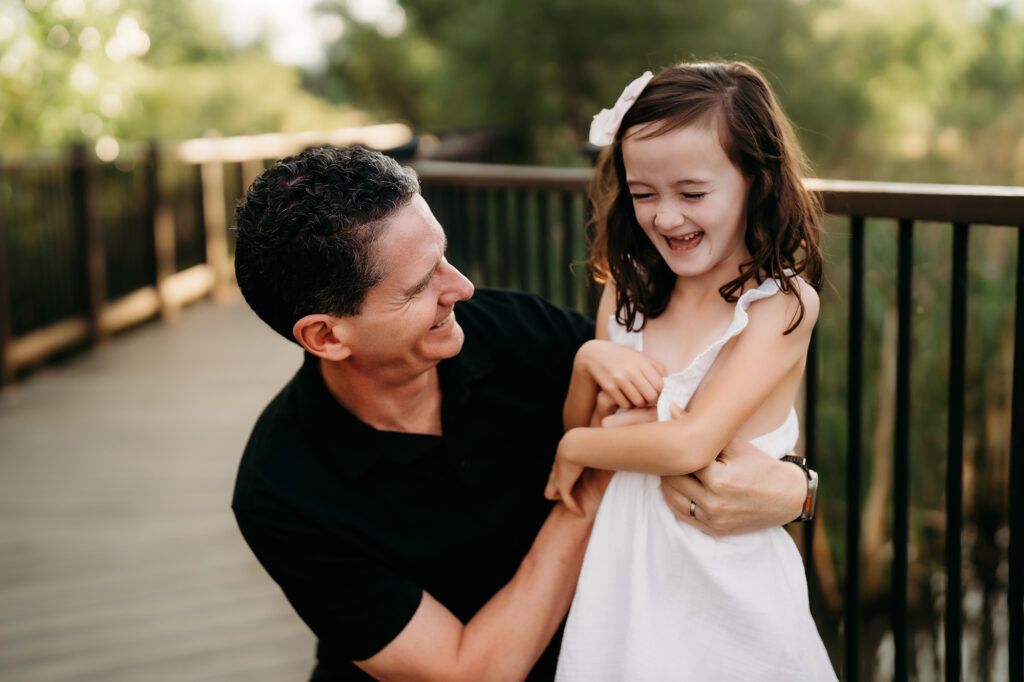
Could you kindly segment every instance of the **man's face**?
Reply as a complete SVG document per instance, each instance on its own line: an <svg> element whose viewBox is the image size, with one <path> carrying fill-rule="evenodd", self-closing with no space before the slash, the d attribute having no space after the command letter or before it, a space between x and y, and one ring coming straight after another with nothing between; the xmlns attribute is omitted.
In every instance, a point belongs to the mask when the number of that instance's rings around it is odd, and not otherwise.
<svg viewBox="0 0 1024 682"><path fill-rule="evenodd" d="M444 231L421 196L417 194L389 220L376 246L376 255L386 272L382 281L368 292L359 314L348 319L355 331L351 342L353 363L371 370L393 371L407 369L416 372L435 366L440 360L455 356L461 349L465 334L455 319L453 307L456 302L470 298L474 290L473 284L444 258L447 242Z"/></svg>

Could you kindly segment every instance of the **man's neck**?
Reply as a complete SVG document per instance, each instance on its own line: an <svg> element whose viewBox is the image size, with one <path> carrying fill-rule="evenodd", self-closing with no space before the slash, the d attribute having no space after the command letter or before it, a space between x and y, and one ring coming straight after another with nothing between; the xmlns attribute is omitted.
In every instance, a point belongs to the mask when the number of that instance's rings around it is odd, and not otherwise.
<svg viewBox="0 0 1024 682"><path fill-rule="evenodd" d="M320 360L320 371L328 390L345 409L362 421L378 430L435 435L441 435L441 393L437 366L415 374L387 376L376 373L361 372L358 368L344 362L337 363Z"/></svg>

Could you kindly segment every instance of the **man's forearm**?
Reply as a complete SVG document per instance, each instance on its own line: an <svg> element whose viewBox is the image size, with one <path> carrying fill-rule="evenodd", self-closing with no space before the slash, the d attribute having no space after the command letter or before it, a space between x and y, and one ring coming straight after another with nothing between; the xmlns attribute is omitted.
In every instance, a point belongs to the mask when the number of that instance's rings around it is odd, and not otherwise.
<svg viewBox="0 0 1024 682"><path fill-rule="evenodd" d="M458 657L465 662L469 670L480 671L476 679L519 680L524 678L548 644L568 610L572 600L593 521L593 515L582 518L568 511L563 504L555 506L513 578L466 624Z"/></svg>
<svg viewBox="0 0 1024 682"><path fill-rule="evenodd" d="M589 424L593 413L598 392L598 387L588 373L576 364L573 369L567 396L563 408L563 425L565 430Z"/></svg>
<svg viewBox="0 0 1024 682"><path fill-rule="evenodd" d="M561 504L555 506L540 530L531 548L510 581L482 607L465 626L430 595L426 594L412 619L393 641L371 658L357 663L367 673L380 680L521 680L525 678L550 641L571 603L590 532L599 495L592 486L583 485L584 509L588 512L584 518L571 513Z"/></svg>
<svg viewBox="0 0 1024 682"><path fill-rule="evenodd" d="M807 491L806 476L801 468L793 463L777 461L771 465L773 472L769 489L777 494L777 498L765 508L765 522L774 525L783 525L796 519L800 514L802 510Z"/></svg>

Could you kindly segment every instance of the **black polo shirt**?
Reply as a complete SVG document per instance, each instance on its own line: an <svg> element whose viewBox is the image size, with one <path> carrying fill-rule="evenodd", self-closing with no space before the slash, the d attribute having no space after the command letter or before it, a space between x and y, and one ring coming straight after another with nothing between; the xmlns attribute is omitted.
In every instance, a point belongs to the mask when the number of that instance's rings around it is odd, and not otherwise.
<svg viewBox="0 0 1024 682"><path fill-rule="evenodd" d="M375 430L345 411L326 390L315 357L307 354L303 366L261 414L243 454L232 504L240 529L254 553L319 639L316 680L369 679L350 662L369 658L387 644L408 624L426 590L464 623L512 577L551 507L542 495L561 430L561 410L576 349L593 335L593 322L530 294L479 289L471 300L456 305L456 316L466 335L461 354L438 365L442 391L442 437ZM558 636L529 679L552 679Z"/></svg>

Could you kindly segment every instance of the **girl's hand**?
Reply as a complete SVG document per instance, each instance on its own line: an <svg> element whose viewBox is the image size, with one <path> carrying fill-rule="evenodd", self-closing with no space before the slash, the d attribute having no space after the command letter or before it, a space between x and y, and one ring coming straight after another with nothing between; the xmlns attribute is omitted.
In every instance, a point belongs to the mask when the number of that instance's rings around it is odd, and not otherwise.
<svg viewBox="0 0 1024 682"><path fill-rule="evenodd" d="M574 513L580 516L585 516L582 508L573 496L572 491L577 481L583 472L584 467L570 463L563 456L556 456L544 494L547 499L554 500L560 500Z"/></svg>
<svg viewBox="0 0 1024 682"><path fill-rule="evenodd" d="M665 371L662 365L644 354L608 340L594 339L583 344L577 353L574 368L586 372L599 387L614 400L618 407L625 409L655 405L661 392Z"/></svg>

